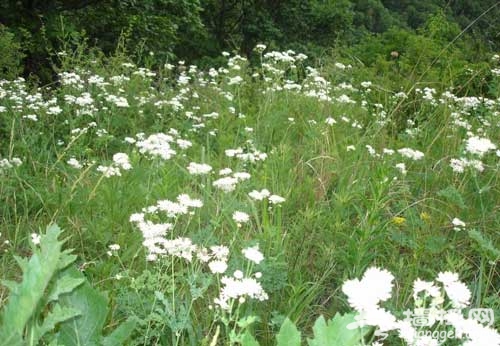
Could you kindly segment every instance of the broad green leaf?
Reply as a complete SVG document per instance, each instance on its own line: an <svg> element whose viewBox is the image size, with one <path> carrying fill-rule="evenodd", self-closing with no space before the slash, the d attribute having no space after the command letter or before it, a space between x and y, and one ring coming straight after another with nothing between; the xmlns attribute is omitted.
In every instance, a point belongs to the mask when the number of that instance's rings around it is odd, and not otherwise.
<svg viewBox="0 0 500 346"><path fill-rule="evenodd" d="M48 302L54 301L58 299L60 295L71 292L77 287L84 283L85 278L80 275L75 277L75 271L67 270L60 274L58 280L54 284L48 296Z"/></svg>
<svg viewBox="0 0 500 346"><path fill-rule="evenodd" d="M54 225L47 228L46 234L41 236L40 250L35 252L27 263L20 262L25 268L23 275L22 281L15 286L10 295L7 304L2 313L1 318L3 325L0 331L7 331L14 334L23 335L24 329L27 323L36 311L36 309L50 281L56 272L61 253L61 249L62 243L57 239L61 231L58 226Z"/></svg>
<svg viewBox="0 0 500 346"><path fill-rule="evenodd" d="M295 325L290 319L286 318L282 325L278 334L277 335L277 346L300 346L301 342L301 334L298 330Z"/></svg>
<svg viewBox="0 0 500 346"><path fill-rule="evenodd" d="M123 345L127 341L134 330L138 321L134 318L130 317L117 328L109 335L103 338L102 346L116 346Z"/></svg>
<svg viewBox="0 0 500 346"><path fill-rule="evenodd" d="M259 344L247 329L241 340L242 346L259 346Z"/></svg>
<svg viewBox="0 0 500 346"><path fill-rule="evenodd" d="M2 330L0 330L0 346L24 346L24 343L21 335L17 334L13 331L6 330L2 328Z"/></svg>
<svg viewBox="0 0 500 346"><path fill-rule="evenodd" d="M67 267L76 260L77 256L72 254L71 254L73 250L72 249L70 250L66 250L62 252L61 260L60 261L58 265L58 269L61 270L65 269Z"/></svg>
<svg viewBox="0 0 500 346"><path fill-rule="evenodd" d="M38 341L41 337L47 333L55 328L57 324L78 316L80 314L79 310L72 308L62 307L58 304L56 304L53 309L45 318L42 325L34 328L34 334L33 338Z"/></svg>
<svg viewBox="0 0 500 346"><path fill-rule="evenodd" d="M323 316L318 318L313 327L314 339L308 339L309 346L358 346L362 344L361 342L362 338L366 335L370 328L360 328L352 329L348 328L349 324L356 322L354 313L343 315L337 313L332 320L326 321Z"/></svg>
<svg viewBox="0 0 500 346"><path fill-rule="evenodd" d="M87 281L69 294L60 297L59 301L62 306L73 307L80 311L81 315L64 322L60 326L60 330L58 342L64 345L95 345L100 344L100 340L102 336L102 332L108 311L108 300L105 295L92 288ZM67 271L71 272L74 277L84 277L76 268L68 268Z"/></svg>

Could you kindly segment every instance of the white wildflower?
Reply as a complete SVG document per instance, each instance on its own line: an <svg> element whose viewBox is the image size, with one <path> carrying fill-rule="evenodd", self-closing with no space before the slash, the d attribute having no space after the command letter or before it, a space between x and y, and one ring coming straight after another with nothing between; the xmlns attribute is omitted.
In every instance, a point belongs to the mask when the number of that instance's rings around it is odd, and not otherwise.
<svg viewBox="0 0 500 346"><path fill-rule="evenodd" d="M216 187L227 193L228 192L234 191L238 182L238 179L233 177L224 177L217 180L212 183L214 187Z"/></svg>
<svg viewBox="0 0 500 346"><path fill-rule="evenodd" d="M257 264L259 264L264 258L263 254L259 251L258 246L253 246L255 247L250 247L242 250L243 255L249 260Z"/></svg>
<svg viewBox="0 0 500 346"><path fill-rule="evenodd" d="M398 153L404 156L413 160L419 160L423 158L425 154L420 151L409 148L403 148L398 150Z"/></svg>
<svg viewBox="0 0 500 346"><path fill-rule="evenodd" d="M455 231L459 231L466 227L466 226L465 222L455 217L452 221L453 228Z"/></svg>
<svg viewBox="0 0 500 346"><path fill-rule="evenodd" d="M40 235L36 233L32 233L31 236L31 240L34 245L39 245L40 243L41 237Z"/></svg>
<svg viewBox="0 0 500 346"><path fill-rule="evenodd" d="M495 150L497 146L493 144L490 140L486 138L482 138L474 136L469 138L466 143L466 149L469 153L476 154L480 157L481 157L486 153L491 150Z"/></svg>
<svg viewBox="0 0 500 346"><path fill-rule="evenodd" d="M211 172L212 171L212 167L210 165L202 163L202 164L191 162L188 166L187 168L190 174L195 175L205 175Z"/></svg>
<svg viewBox="0 0 500 346"><path fill-rule="evenodd" d="M209 262L208 265L212 273L216 274L220 274L224 273L227 269L228 265L227 265L226 261L220 260L216 260Z"/></svg>
<svg viewBox="0 0 500 346"><path fill-rule="evenodd" d="M83 166L76 158L72 157L67 161L67 164L76 169L81 169Z"/></svg>
<svg viewBox="0 0 500 346"><path fill-rule="evenodd" d="M117 153L113 155L113 162L119 167L125 170L130 170L132 167L130 163L128 155L124 153Z"/></svg>
<svg viewBox="0 0 500 346"><path fill-rule="evenodd" d="M239 225L243 224L241 223L246 223L248 222L250 218L248 214L244 212L239 211L235 211L232 216L232 219Z"/></svg>
<svg viewBox="0 0 500 346"><path fill-rule="evenodd" d="M282 203L286 201L286 199L278 195L272 195L268 197L270 203L273 204L277 205Z"/></svg>

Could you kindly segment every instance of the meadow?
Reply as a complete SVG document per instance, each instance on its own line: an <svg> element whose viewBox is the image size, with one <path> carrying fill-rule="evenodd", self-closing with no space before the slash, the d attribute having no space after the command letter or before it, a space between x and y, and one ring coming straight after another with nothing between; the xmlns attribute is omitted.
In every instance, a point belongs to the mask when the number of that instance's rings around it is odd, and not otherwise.
<svg viewBox="0 0 500 346"><path fill-rule="evenodd" d="M180 61L156 70L134 65L123 56L83 58L76 52L60 52L61 66L55 84L37 87L20 78L0 81L0 271L4 285L0 290L0 345L414 345L500 345L500 278L499 274L500 184L500 56L493 55L488 65L488 96L468 92L467 82L459 87L435 82L405 83L394 76L371 73L355 60L328 61L313 68L299 51L270 52L260 44L255 49L256 63L234 54L224 53L222 67L202 69ZM471 83L477 75L473 70L464 72ZM479 307L482 319L474 318Z"/></svg>

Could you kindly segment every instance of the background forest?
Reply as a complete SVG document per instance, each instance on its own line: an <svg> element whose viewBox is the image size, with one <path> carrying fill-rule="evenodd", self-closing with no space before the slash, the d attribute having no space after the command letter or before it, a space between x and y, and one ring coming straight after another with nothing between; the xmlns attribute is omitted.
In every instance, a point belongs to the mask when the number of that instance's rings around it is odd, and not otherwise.
<svg viewBox="0 0 500 346"><path fill-rule="evenodd" d="M491 0L0 0L0 346L228 345L233 346L500 346L500 2Z"/></svg>
<svg viewBox="0 0 500 346"><path fill-rule="evenodd" d="M266 43L270 49L291 49L302 52L313 58L324 59L339 52L353 56L367 66L377 66L382 69L389 59L400 59L402 65L413 69L418 65L427 68L438 57L462 66L468 62L481 60L487 52L498 50L500 46L500 8L495 0L397 0L309 0L129 0L5 0L0 2L0 48L2 52L0 77L16 76L20 72L46 82L52 80L53 66L58 64L56 52L71 49L85 41L88 47L109 55L118 49L134 58L135 62L155 66L182 59L202 67L210 65L220 58L220 51L235 51L248 57L257 43ZM398 57L389 55L394 51L398 53ZM444 57L442 50L448 48Z"/></svg>

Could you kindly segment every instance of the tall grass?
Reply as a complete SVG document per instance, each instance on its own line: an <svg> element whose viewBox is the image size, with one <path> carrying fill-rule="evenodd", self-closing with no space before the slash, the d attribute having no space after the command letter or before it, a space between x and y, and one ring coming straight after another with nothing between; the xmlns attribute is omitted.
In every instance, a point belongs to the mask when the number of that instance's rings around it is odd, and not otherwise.
<svg viewBox="0 0 500 346"><path fill-rule="evenodd" d="M198 344L202 342L242 342L239 338L248 330L264 345L270 344L286 316L308 335L318 315L332 316L349 308L340 289L345 280L360 276L372 265L389 269L398 279L391 308L401 315L413 295L411 283L417 278L432 279L441 271L457 272L473 292L472 307L488 306L499 314L498 236L499 164L499 99L484 99L482 95L459 97L446 90L434 90L422 85L407 94L388 89L375 77L366 84L362 67L349 60L321 70L307 67L301 56L291 52L263 54L261 66L251 67L242 57L230 56L226 67L204 71L180 63L154 72L117 59L85 61L79 66L64 63L57 85L34 88L20 79L0 82L0 160L1 273L3 279L15 279L21 274L13 268L14 254L29 254L29 237L54 221L68 232L67 246L74 249L79 267L96 288L108 292L112 307L106 322L111 327L131 314L139 318L138 328L129 343L133 345ZM224 274L209 269L199 253L217 244L229 247L226 273L230 278L235 270L258 280L269 299L241 298L229 311L216 303ZM155 251L144 247L139 223L130 222L131 215L142 212L152 223L171 223L172 229L158 237L170 242L184 237L197 246L192 259L178 253L146 257ZM173 215L171 209L142 209L167 199L174 202L181 193L202 201L203 207ZM250 174L250 179L234 178L233 191L226 192L216 186L224 168ZM173 151L168 159L155 154L147 137L160 133L167 138L158 151L165 155L167 148ZM257 264L242 255L241 249L258 246L265 259ZM269 196L257 201L248 193L264 189L285 200L275 204ZM187 169L191 162L208 164L212 169L208 174L193 174ZM132 169L126 169L112 158L117 153L126 153ZM491 140L492 146L475 148L468 141L474 137ZM232 219L235 210L249 214L249 221L239 222ZM450 167L451 160L463 158L464 171ZM465 227L452 224L455 217L465 222ZM492 90L500 82L492 73ZM111 169L120 173L106 178ZM491 60L491 71L499 62ZM321 76L334 76L331 82Z"/></svg>

